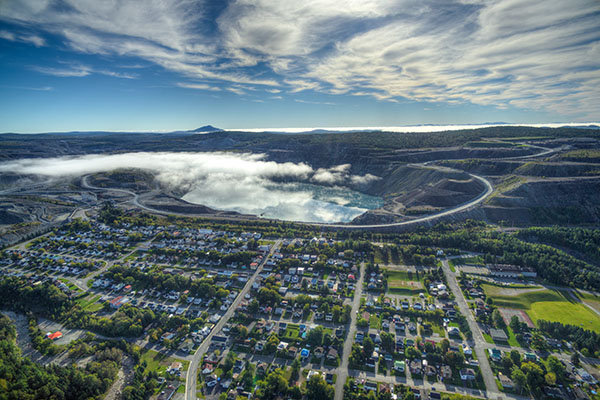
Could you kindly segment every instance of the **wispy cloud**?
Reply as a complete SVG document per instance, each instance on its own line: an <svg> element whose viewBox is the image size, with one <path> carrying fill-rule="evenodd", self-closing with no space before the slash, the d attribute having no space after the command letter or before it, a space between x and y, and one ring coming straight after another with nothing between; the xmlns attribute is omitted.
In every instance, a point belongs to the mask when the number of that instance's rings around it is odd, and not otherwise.
<svg viewBox="0 0 600 400"><path fill-rule="evenodd" d="M137 74L124 73L115 71L94 69L94 68L84 65L78 64L74 64L64 68L59 68L39 66L33 66L30 68L43 74L61 77L84 77L93 74L97 74L126 79L137 79Z"/></svg>
<svg viewBox="0 0 600 400"><path fill-rule="evenodd" d="M468 103L505 108L535 109L582 118L599 115L600 101L597 90L600 85L600 31L598 27L600 4L597 0L509 0L465 1L369 0L344 2L343 7L335 0L314 0L298 2L262 0L238 0L229 2L218 16L212 15L210 1L175 0L170 2L148 0L142 8L135 2L99 2L92 0L64 0L59 7L54 1L23 0L5 2L0 9L0 18L31 30L42 29L62 37L71 49L90 54L135 57L181 75L184 79L199 80L210 86L230 85L228 90L242 94L252 90L235 85L262 86L274 94L284 90L292 94L307 91L341 95L369 96L381 101L407 100L453 104ZM0 38L44 45L43 37L0 31ZM64 76L85 76L86 70L74 71Z"/></svg>
<svg viewBox="0 0 600 400"><path fill-rule="evenodd" d="M6 39L4 40L23 42L32 44L37 47L43 47L46 43L45 39L40 36L32 34L22 34L10 32L5 30L0 30L0 39Z"/></svg>
<svg viewBox="0 0 600 400"><path fill-rule="evenodd" d="M179 82L178 81L177 86L184 88L200 90L213 91L219 91L222 89L221 88L202 83L193 83L183 82Z"/></svg>

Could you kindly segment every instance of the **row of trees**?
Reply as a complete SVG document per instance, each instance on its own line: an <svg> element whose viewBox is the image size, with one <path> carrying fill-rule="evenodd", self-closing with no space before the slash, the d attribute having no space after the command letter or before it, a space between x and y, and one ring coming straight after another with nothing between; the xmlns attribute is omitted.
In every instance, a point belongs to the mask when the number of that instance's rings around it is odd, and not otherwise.
<svg viewBox="0 0 600 400"><path fill-rule="evenodd" d="M585 356L589 356L600 357L600 335L593 331L584 329L578 326L572 325L567 325L557 322L551 322L543 320L538 320L538 326L540 330L555 339L568 341Z"/></svg>

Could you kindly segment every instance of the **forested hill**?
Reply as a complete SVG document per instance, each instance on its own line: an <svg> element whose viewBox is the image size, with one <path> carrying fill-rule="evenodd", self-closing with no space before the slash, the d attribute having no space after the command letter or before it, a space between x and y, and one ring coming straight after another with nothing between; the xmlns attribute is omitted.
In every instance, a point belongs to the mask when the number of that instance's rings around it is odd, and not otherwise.
<svg viewBox="0 0 600 400"><path fill-rule="evenodd" d="M312 150L324 149L330 152L339 152L353 154L381 151L438 147L462 146L487 138L547 139L568 138L585 138L600 139L600 131L592 129L568 128L540 128L507 126L455 131L422 133L360 132L353 132L338 134L295 134L285 135L265 133L233 132L214 132L205 134L175 133L120 133L102 132L77 133L19 134L0 134L0 146L3 150L0 159L10 159L98 153L110 153L136 151L203 151L228 150L258 152L295 152L301 150L308 153Z"/></svg>

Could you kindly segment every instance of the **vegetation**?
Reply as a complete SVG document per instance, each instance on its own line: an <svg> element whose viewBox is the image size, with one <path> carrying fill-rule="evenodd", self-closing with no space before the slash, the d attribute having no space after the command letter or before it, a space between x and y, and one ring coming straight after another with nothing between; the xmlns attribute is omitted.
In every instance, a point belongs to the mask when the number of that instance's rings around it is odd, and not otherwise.
<svg viewBox="0 0 600 400"><path fill-rule="evenodd" d="M15 343L16 337L15 329L8 317L1 315L0 320L0 381L2 388L1 398L12 399L55 399L59 400L82 399L101 399L116 377L120 360L120 353L109 350L98 353L93 361L88 364L85 369L77 368L73 366L61 367L54 365L43 367L33 362L28 358L22 357L18 348Z"/></svg>
<svg viewBox="0 0 600 400"><path fill-rule="evenodd" d="M562 291L556 290L532 290L524 289L522 293L515 295L505 295L495 294L491 295L494 291L489 289L494 287L484 283L482 287L487 295L492 297L494 305L499 307L520 309L526 311L534 323L538 323L539 320L554 321L573 325L600 332L600 317L582 304L576 301L570 296Z"/></svg>
<svg viewBox="0 0 600 400"><path fill-rule="evenodd" d="M553 227L533 227L521 230L518 232L517 236L525 240L535 241L572 249L585 255L586 257L595 261L600 261L600 229L590 229L567 227L561 227L555 226Z"/></svg>
<svg viewBox="0 0 600 400"><path fill-rule="evenodd" d="M600 289L600 267L582 261L558 249L546 245L529 243L521 240L516 236L496 231L487 230L480 222L468 221L461 227L445 224L439 224L433 229L420 229L414 233L402 234L395 237L394 242L399 245L409 244L433 247L440 247L466 250L484 253L486 263L512 264L535 270L540 277L552 283L587 289Z"/></svg>
<svg viewBox="0 0 600 400"><path fill-rule="evenodd" d="M582 352L586 356L600 357L600 333L593 331L584 329L578 326L572 325L566 325L559 322L550 322L543 320L539 320L538 323L539 329L546 334L558 340L564 340L573 344L576 349Z"/></svg>

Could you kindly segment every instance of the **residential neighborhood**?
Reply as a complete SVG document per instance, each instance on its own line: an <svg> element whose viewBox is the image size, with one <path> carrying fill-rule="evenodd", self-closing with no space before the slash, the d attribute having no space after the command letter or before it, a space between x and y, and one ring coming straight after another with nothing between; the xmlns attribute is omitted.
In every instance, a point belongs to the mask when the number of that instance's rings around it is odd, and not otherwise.
<svg viewBox="0 0 600 400"><path fill-rule="evenodd" d="M98 221L76 222L3 251L0 261L2 279L12 279L29 287L54 286L86 316L87 320L66 320L53 331L43 333L45 341L70 343L62 331L76 326L105 338L122 338L136 346L145 365L153 365L156 398L209 399L264 398L264 388L256 384L278 374L299 388L319 382L330 390L336 400L358 398L371 392L380 398L439 398L446 393L472 397L521 399L528 397L527 374L540 373L542 391L549 398L593 399L599 376L592 357L582 355L575 361L573 343L537 329L525 312L512 311L493 302L497 291L539 287L534 274L518 266L469 264L482 256L449 249L414 249L423 264L405 264L383 245L368 241L339 240L332 236L290 237L247 231L161 225L113 227Z"/></svg>

